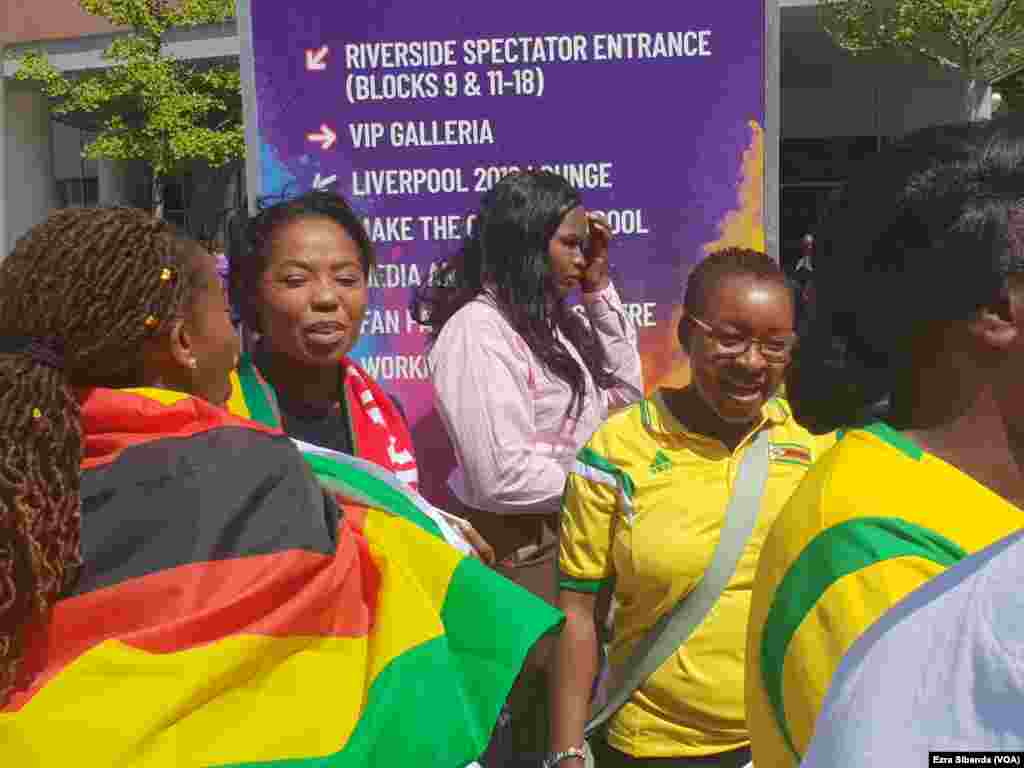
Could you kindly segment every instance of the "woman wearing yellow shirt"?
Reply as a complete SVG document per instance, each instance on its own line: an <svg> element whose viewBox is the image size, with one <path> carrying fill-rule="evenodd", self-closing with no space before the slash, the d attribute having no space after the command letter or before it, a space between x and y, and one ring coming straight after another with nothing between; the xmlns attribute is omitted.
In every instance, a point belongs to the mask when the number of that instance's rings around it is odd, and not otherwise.
<svg viewBox="0 0 1024 768"><path fill-rule="evenodd" d="M812 462L832 443L829 438L814 438L796 423L785 401L775 397L795 342L793 299L783 275L773 260L758 251L730 249L711 255L693 270L686 287L679 338L690 359L692 384L682 389L665 389L608 419L585 446L568 478L562 507L559 602L568 619L558 645L553 693L553 743L548 765L578 768L598 655L595 608L600 587L613 583L617 603L611 659L613 674L653 624L696 586L708 566L719 537L739 464L756 434L768 430L770 466L757 523L735 573L709 616L612 719L606 736L593 739L598 768L622 766L743 766L750 758L743 699L744 642L752 581L760 546L771 523Z"/></svg>
<svg viewBox="0 0 1024 768"><path fill-rule="evenodd" d="M843 203L823 242L828 255L817 267L818 314L791 372L789 390L797 414L816 430L856 424L857 413L889 393L891 405L886 417L847 430L834 449L808 473L765 542L755 584L748 645L747 702L755 765L794 768L805 755L825 693L848 648L893 606L954 563L1023 527L1024 515L1024 115L984 123L936 127L919 132L879 156L850 181Z"/></svg>

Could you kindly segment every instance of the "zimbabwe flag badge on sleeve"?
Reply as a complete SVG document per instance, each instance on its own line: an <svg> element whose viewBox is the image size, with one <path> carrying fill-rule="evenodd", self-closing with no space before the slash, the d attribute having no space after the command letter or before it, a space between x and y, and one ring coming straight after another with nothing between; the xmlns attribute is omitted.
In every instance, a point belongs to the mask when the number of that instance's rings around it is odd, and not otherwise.
<svg viewBox="0 0 1024 768"><path fill-rule="evenodd" d="M809 467L812 462L812 454L809 447L794 443L770 443L769 448L769 456L770 460L781 463L795 464Z"/></svg>

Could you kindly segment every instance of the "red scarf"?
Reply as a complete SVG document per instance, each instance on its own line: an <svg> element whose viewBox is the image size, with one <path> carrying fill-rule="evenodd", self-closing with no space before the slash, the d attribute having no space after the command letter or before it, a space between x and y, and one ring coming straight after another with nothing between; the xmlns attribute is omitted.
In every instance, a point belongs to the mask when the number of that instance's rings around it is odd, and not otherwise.
<svg viewBox="0 0 1024 768"><path fill-rule="evenodd" d="M395 473L399 479L416 489L418 485L418 471L413 449L412 439L405 420L395 403L372 377L358 364L346 357L342 361L344 372L343 386L347 396L348 414L357 456L377 464Z"/></svg>
<svg viewBox="0 0 1024 768"><path fill-rule="evenodd" d="M343 372L343 388L355 455L389 470L414 489L418 489L418 473L411 436L404 418L392 399L366 371L347 356L340 361ZM281 428L281 418L274 389L259 372L248 356L243 356L237 372L238 380L232 383L237 388L227 406L235 414L275 427Z"/></svg>

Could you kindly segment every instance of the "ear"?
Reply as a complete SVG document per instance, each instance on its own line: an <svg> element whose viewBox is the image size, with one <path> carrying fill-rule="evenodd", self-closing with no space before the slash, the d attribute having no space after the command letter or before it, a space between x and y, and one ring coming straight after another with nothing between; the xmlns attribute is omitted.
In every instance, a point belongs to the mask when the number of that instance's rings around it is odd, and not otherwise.
<svg viewBox="0 0 1024 768"><path fill-rule="evenodd" d="M684 307L681 313L677 329L677 337L682 348L688 355L690 351L691 333L691 323L687 321L687 313Z"/></svg>
<svg viewBox="0 0 1024 768"><path fill-rule="evenodd" d="M967 325L968 333L986 349L1003 354L1020 341L1024 327L1024 295L1004 290L998 299L979 308Z"/></svg>
<svg viewBox="0 0 1024 768"><path fill-rule="evenodd" d="M186 322L182 319L174 319L168 334L169 351L171 359L175 366L185 370L193 370L197 367L193 338Z"/></svg>

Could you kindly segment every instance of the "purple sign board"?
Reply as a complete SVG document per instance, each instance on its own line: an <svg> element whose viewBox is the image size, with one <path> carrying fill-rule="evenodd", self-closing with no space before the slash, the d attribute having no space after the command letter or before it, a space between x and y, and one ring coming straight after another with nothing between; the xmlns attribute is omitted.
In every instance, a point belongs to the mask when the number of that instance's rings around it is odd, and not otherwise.
<svg viewBox="0 0 1024 768"><path fill-rule="evenodd" d="M372 279L370 306L353 357L403 402L414 432L424 491L437 501L454 460L434 412L424 353L425 336L407 311L413 290L430 278L434 266L454 254L484 191L512 168L545 167L564 175L582 191L585 208L603 213L615 232L611 254L613 277L640 333L646 387L687 378L687 368L674 337L682 287L689 269L708 251L728 244L773 249L774 175L776 57L772 50L777 10L774 0L692 0L686 4L647 0L602 4L524 0L511 3L388 1L240 0L239 17L247 114L248 178L252 205L322 187L342 193L361 216L376 247L379 267Z"/></svg>

